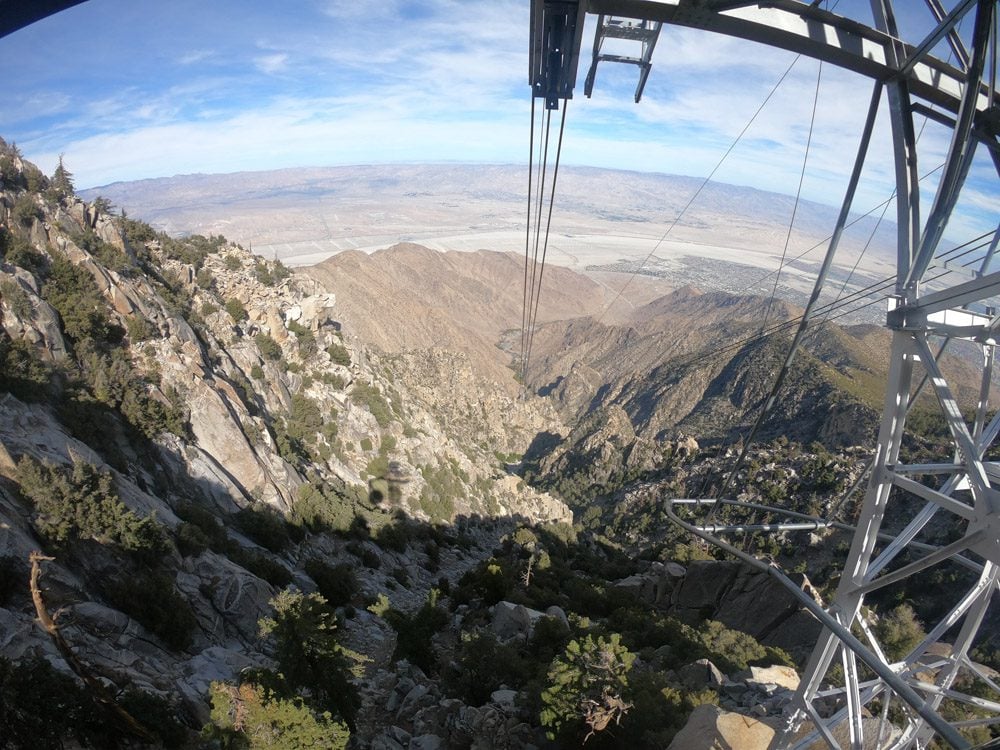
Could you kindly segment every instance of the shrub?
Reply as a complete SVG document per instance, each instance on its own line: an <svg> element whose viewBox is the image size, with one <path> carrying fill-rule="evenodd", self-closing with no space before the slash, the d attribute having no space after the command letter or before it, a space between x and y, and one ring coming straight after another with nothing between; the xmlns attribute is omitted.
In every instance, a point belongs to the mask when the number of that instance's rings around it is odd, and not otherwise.
<svg viewBox="0 0 1000 750"><path fill-rule="evenodd" d="M320 377L321 382L330 386L337 390L343 390L346 385L346 381L342 376L328 372L324 372Z"/></svg>
<svg viewBox="0 0 1000 750"><path fill-rule="evenodd" d="M228 254L224 257L223 262L224 268L229 271L238 271L242 266L240 259L236 255Z"/></svg>
<svg viewBox="0 0 1000 750"><path fill-rule="evenodd" d="M187 522L182 522L175 528L175 541L179 550L184 557L196 557L210 547L210 540L200 528L194 524Z"/></svg>
<svg viewBox="0 0 1000 750"><path fill-rule="evenodd" d="M410 615L391 608L385 612L384 617L397 633L397 642L394 659L406 659L420 668L427 674L434 672L436 665L436 656L431 641L432 636L443 628L450 621L447 612L437 604L438 593L437 589L431 589L426 602L414 614Z"/></svg>
<svg viewBox="0 0 1000 750"><path fill-rule="evenodd" d="M131 315L126 318L126 329L129 339L132 343L136 343L150 339L156 334L156 331L147 319L139 315Z"/></svg>
<svg viewBox="0 0 1000 750"><path fill-rule="evenodd" d="M351 524L353 516L350 500L336 491L331 486L315 482L300 485L296 504L293 509L294 518L313 530L329 530L346 532Z"/></svg>
<svg viewBox="0 0 1000 750"><path fill-rule="evenodd" d="M921 642L926 635L913 609L909 604L903 603L878 618L874 626L875 633L884 651L890 660L894 661L902 659L916 646Z"/></svg>
<svg viewBox="0 0 1000 750"><path fill-rule="evenodd" d="M314 710L337 712L353 730L353 721L359 705L358 696L350 681L351 654L337 642L335 617L322 596L318 594L305 594L290 589L280 592L270 603L274 609L274 617L262 619L259 624L261 636L274 638L278 673L274 682L276 690L284 697L288 698L305 693L305 700Z"/></svg>
<svg viewBox="0 0 1000 750"><path fill-rule="evenodd" d="M40 193L46 190L49 185L49 180L41 171L37 166L29 162L25 162L23 166L23 172L27 189L30 193Z"/></svg>
<svg viewBox="0 0 1000 750"><path fill-rule="evenodd" d="M405 553L410 540L410 533L405 520L398 520L393 523L388 523L379 528L375 536L375 540L378 545L384 549L393 550L399 553Z"/></svg>
<svg viewBox="0 0 1000 750"><path fill-rule="evenodd" d="M346 546L346 550L350 553L358 557L364 566L370 569L378 569L381 564L381 558L376 552L357 541L351 541Z"/></svg>
<svg viewBox="0 0 1000 750"><path fill-rule="evenodd" d="M564 651L570 639L570 631L566 623L557 617L547 616L541 618L535 623L528 646L532 659L534 663L550 664L556 656Z"/></svg>
<svg viewBox="0 0 1000 750"><path fill-rule="evenodd" d="M389 464L388 457L380 454L369 461L366 467L366 473L371 477L384 478L388 474Z"/></svg>
<svg viewBox="0 0 1000 750"><path fill-rule="evenodd" d="M161 232L157 237L160 241L162 251L166 257L191 265L196 272L202 268L205 259L208 255L216 252L228 244L226 239L222 235L206 237L197 234L181 239L175 239Z"/></svg>
<svg viewBox="0 0 1000 750"><path fill-rule="evenodd" d="M22 238L10 235L4 228L0 227L0 244L3 248L5 262L20 267L38 277L42 277L47 273L48 261L45 256L33 249L29 243Z"/></svg>
<svg viewBox="0 0 1000 750"><path fill-rule="evenodd" d="M369 540L372 536L370 526L367 519L362 515L356 514L350 524L348 531L348 535L352 538L358 540Z"/></svg>
<svg viewBox="0 0 1000 750"><path fill-rule="evenodd" d="M202 269L196 274L195 281L199 288L206 290L210 290L214 288L215 282L215 278L213 274L206 269Z"/></svg>
<svg viewBox="0 0 1000 750"><path fill-rule="evenodd" d="M481 706L489 700L492 693L503 685L510 687L523 685L530 676L532 665L515 646L499 643L493 633L481 631L471 635L464 634L453 665L444 670L442 682L446 692L472 706Z"/></svg>
<svg viewBox="0 0 1000 750"><path fill-rule="evenodd" d="M540 715L541 725L547 728L547 737L552 740L559 738L569 745L576 746L592 734L604 730L613 720L616 724L630 707L625 701L628 687L628 674L636 657L620 643L620 634L612 633L609 637L588 635L581 641L570 641L563 655L553 660L547 675L548 685L542 693L543 708Z"/></svg>
<svg viewBox="0 0 1000 750"><path fill-rule="evenodd" d="M762 646L753 636L727 627L721 623L709 620L699 625L696 633L705 650L705 654L725 672L744 670L753 664L783 664L794 667L794 663L788 655L780 649Z"/></svg>
<svg viewBox="0 0 1000 750"><path fill-rule="evenodd" d="M131 425L148 438L154 439L166 431L186 440L193 440L189 421L190 413L184 395L172 386L163 386L159 393L148 389L146 381L159 385L161 376L157 368L151 373L146 374L144 379L134 377L130 379L119 407L121 414Z"/></svg>
<svg viewBox="0 0 1000 750"><path fill-rule="evenodd" d="M294 321L288 322L288 328L296 337L300 355L304 358L309 357L316 353L317 349L316 337L310 329Z"/></svg>
<svg viewBox="0 0 1000 750"><path fill-rule="evenodd" d="M289 525L282 516L267 506L261 505L242 509L234 515L234 520L239 529L256 543L272 552L279 553L288 547L292 542Z"/></svg>
<svg viewBox="0 0 1000 750"><path fill-rule="evenodd" d="M124 738L110 715L102 710L73 678L55 670L44 658L36 657L17 664L0 657L0 747L15 750L62 750L70 738L84 747L116 747Z"/></svg>
<svg viewBox="0 0 1000 750"><path fill-rule="evenodd" d="M178 707L166 698L134 688L127 688L117 701L130 715L139 719L144 727L156 737L165 748L181 748L187 743L188 732L182 723L177 719Z"/></svg>
<svg viewBox="0 0 1000 750"><path fill-rule="evenodd" d="M239 323L248 320L248 313L243 303L238 298L230 298L225 303L224 307L226 311L235 322Z"/></svg>
<svg viewBox="0 0 1000 750"><path fill-rule="evenodd" d="M266 359L274 361L280 360L282 356L282 351L280 345L269 335L265 333L258 333L255 337L255 342L262 356Z"/></svg>
<svg viewBox="0 0 1000 750"><path fill-rule="evenodd" d="M351 365L351 357L349 351L341 344L337 342L333 342L326 350L330 357L332 362L335 364L347 367Z"/></svg>
<svg viewBox="0 0 1000 750"><path fill-rule="evenodd" d="M89 341L96 343L114 343L120 339L120 329L112 325L107 312L107 307L93 277L85 268L77 266L61 255L55 255L52 259L48 277L42 287L42 296L59 314L66 334L74 344Z"/></svg>
<svg viewBox="0 0 1000 750"><path fill-rule="evenodd" d="M706 704L718 705L719 695L709 688L695 693L672 685L663 674L638 670L629 677L629 700L632 706L622 720L621 725L615 732L615 742L621 746L630 747L667 747L677 733L686 723L691 712L696 706Z"/></svg>
<svg viewBox="0 0 1000 750"><path fill-rule="evenodd" d="M225 552L232 544L224 527L214 514L205 508L190 502L181 502L174 510L176 515L193 526L197 527L207 541L208 546L216 552Z"/></svg>
<svg viewBox="0 0 1000 750"><path fill-rule="evenodd" d="M265 554L260 553L237 546L233 546L228 553L229 558L255 576L264 580L277 588L282 588L289 585L293 579L292 575L287 568Z"/></svg>
<svg viewBox="0 0 1000 750"><path fill-rule="evenodd" d="M43 219L43 214L34 196L29 193L24 193L16 198L11 213L12 219L14 223L23 227L30 227L36 219Z"/></svg>
<svg viewBox="0 0 1000 750"><path fill-rule="evenodd" d="M254 270L254 275L258 282L266 286L274 286L291 275L291 271L279 261L275 260L271 266L266 261L260 260L255 263Z"/></svg>
<svg viewBox="0 0 1000 750"><path fill-rule="evenodd" d="M312 712L301 698L280 698L267 688L250 683L235 686L214 681L210 686L211 724L204 727L203 736L213 742L212 746L232 750L272 750L300 748L310 748L316 750L345 750L351 732L343 723L335 721L328 712Z"/></svg>
<svg viewBox="0 0 1000 750"><path fill-rule="evenodd" d="M109 270L126 274L130 271L132 264L125 252L101 239L94 231L88 228L86 230L72 234L71 239L77 246L90 254Z"/></svg>
<svg viewBox="0 0 1000 750"><path fill-rule="evenodd" d="M114 543L126 550L143 553L160 554L165 550L165 540L159 525L151 518L140 518L120 501L110 474L80 460L69 469L41 463L24 455L18 463L17 476L23 494L31 500L37 513L34 524L41 533L53 542L60 543L76 539L93 539L105 543Z"/></svg>
<svg viewBox="0 0 1000 750"><path fill-rule="evenodd" d="M25 291L16 282L8 280L0 281L0 296L6 306L8 306L17 317L23 320L30 319L33 315L33 306Z"/></svg>
<svg viewBox="0 0 1000 750"><path fill-rule="evenodd" d="M264 372L260 365L255 363L251 368L250 377L255 380L264 380Z"/></svg>
<svg viewBox="0 0 1000 750"><path fill-rule="evenodd" d="M296 437L290 433L286 421L280 418L273 425L274 438L278 453L285 460L295 466L299 465L310 460L310 454L300 438Z"/></svg>
<svg viewBox="0 0 1000 750"><path fill-rule="evenodd" d="M358 383L351 389L351 396L354 401L366 407L375 418L380 427L386 427L392 419L392 413L389 405L376 387L365 383Z"/></svg>
<svg viewBox="0 0 1000 750"><path fill-rule="evenodd" d="M437 467L427 466L421 467L420 471L425 483L421 491L420 500L421 509L434 521L450 521L454 513L454 498L463 496L465 488L459 475L461 469L452 463L443 463Z"/></svg>
<svg viewBox="0 0 1000 750"><path fill-rule="evenodd" d="M315 443L317 433L323 428L323 420L322 413L316 401L302 394L294 394L291 399L291 406L287 422L286 429L291 438L311 444Z"/></svg>
<svg viewBox="0 0 1000 750"><path fill-rule="evenodd" d="M459 580L459 586L452 598L455 602L466 603L475 599L482 599L484 606L491 606L506 598L508 593L515 584L514 576L506 575L503 568L494 559L485 561L475 568L466 572Z"/></svg>
<svg viewBox="0 0 1000 750"><path fill-rule="evenodd" d="M40 359L32 346L22 339L11 340L4 330L0 329L0 390L5 391L26 402L44 402L54 399L58 381L53 377L52 367Z"/></svg>
<svg viewBox="0 0 1000 750"><path fill-rule="evenodd" d="M129 244L138 245L143 245L156 239L156 233L150 225L141 221L128 218L123 210L119 223L123 235L125 239Z"/></svg>

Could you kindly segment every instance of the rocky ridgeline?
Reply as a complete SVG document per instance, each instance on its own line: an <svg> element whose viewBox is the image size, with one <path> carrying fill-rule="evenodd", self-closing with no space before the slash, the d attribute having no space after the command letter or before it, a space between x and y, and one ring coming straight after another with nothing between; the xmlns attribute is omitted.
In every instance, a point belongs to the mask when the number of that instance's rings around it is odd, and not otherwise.
<svg viewBox="0 0 1000 750"><path fill-rule="evenodd" d="M190 476L204 481L226 511L255 499L287 512L294 505L298 488L310 472L360 486L374 476L364 470L388 438L393 447L381 453L396 463L408 483L402 498L406 511L421 517L419 498L426 483L420 468L436 468L454 461L467 476L455 476L458 486L481 502L458 507L440 521L460 513L507 513L537 520L569 518L557 502L507 480L496 498L487 491L469 491L478 480L504 480L503 465L484 451L489 445L502 452L518 450L510 433L500 434L498 416L512 410L513 400L480 399L470 376L456 386L470 394L463 410L440 417L417 402L424 400L433 408L443 404L428 395L427 381L419 381L420 398L408 399L406 378L393 385L362 345L344 340L337 325L335 298L306 277L269 278L276 269L239 247L221 243L196 266L164 253L157 238L143 243L159 269L187 297L186 306L198 318L196 333L187 317L172 309L144 273L112 271L74 241L72 236L91 231L101 243L134 258L137 248L125 241L115 219L74 198L65 198L50 216L39 202L39 215L25 228L30 246L43 255L55 251L91 274L110 309L111 323L125 329L144 328L144 336L129 336L128 352L137 371L151 379L150 394L164 403L175 392L188 419L191 439L167 442ZM4 327L10 339L31 343L41 360L64 362L67 349L56 312L40 295L39 280L23 268L7 263L1 279L26 297L30 308L15 309L10 294L4 296ZM270 422L288 418L298 394L329 428L305 439L322 447L296 467L274 442ZM454 424L469 417L488 427L478 453L455 442L476 430ZM462 378L462 370L439 364L438 371ZM543 417L531 413L521 421L526 424L539 423ZM12 206L17 198L7 192L4 202ZM470 414L473 401L479 405L479 414ZM352 391L358 383L364 386L360 396Z"/></svg>

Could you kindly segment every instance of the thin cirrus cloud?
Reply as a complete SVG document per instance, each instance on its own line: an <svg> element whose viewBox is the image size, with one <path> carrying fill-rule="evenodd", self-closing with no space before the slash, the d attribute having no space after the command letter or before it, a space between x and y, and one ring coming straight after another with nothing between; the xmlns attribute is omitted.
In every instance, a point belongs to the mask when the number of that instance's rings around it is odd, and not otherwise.
<svg viewBox="0 0 1000 750"><path fill-rule="evenodd" d="M177 62L181 65L193 65L205 61L212 57L214 53L210 50L191 50L182 54L177 58Z"/></svg>
<svg viewBox="0 0 1000 750"><path fill-rule="evenodd" d="M285 53L272 53L254 58L254 63L258 70L266 74L274 74L286 71L289 67L289 54Z"/></svg>
<svg viewBox="0 0 1000 750"><path fill-rule="evenodd" d="M343 0L303 0L291 9L261 0L177 0L168 4L122 0L92 0L0 40L0 67L11 72L0 119L0 134L50 172L62 153L81 187L171 174L333 164L444 161L523 163L527 159L529 102L527 82L528 4L525 0L390 0L374 4ZM871 82L827 65L823 69L814 127L810 130L818 63L781 51L703 32L667 27L662 34L642 104L631 103L637 70L630 66L602 65L592 100L582 96L582 82L589 60L589 42L585 42L576 96L568 106L564 163L705 176L714 169L779 79L786 78L715 174L718 179L791 194L796 188L807 142L811 145L803 191L805 197L836 204L842 193L871 91ZM893 172L888 123L881 114L859 204L876 204L890 195ZM922 158L928 166L946 152L947 132L929 125L921 141ZM902 20L920 34L928 20L917 15ZM988 179L989 167L978 161L972 179ZM976 199L975 211L988 214L988 201ZM43 40L50 55L33 54ZM590 18L583 38L590 40L594 23Z"/></svg>

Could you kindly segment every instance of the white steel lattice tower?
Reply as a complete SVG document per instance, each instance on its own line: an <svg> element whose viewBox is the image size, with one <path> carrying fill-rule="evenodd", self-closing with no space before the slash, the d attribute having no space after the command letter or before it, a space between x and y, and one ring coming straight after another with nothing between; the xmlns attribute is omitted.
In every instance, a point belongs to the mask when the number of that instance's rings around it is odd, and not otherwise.
<svg viewBox="0 0 1000 750"><path fill-rule="evenodd" d="M970 747L969 729L1000 726L1000 678L975 662L970 654L1000 598L1000 463L987 458L1000 430L1000 413L987 418L1000 317L989 303L1000 294L1000 271L993 270L1000 226L977 247L971 263L959 263L938 250L977 151L986 152L996 173L984 203L1000 220L1000 115L997 92L997 0L957 0L949 10L938 0L925 0L936 23L923 39L901 40L892 0L872 0L867 24L797 0L756 3L722 0L533 0L532 57L530 79L535 97L544 98L550 110L572 95L585 13L598 14L593 64L587 77L587 95L592 92L597 61L628 62L641 68L636 100L640 99L661 24L689 26L780 47L852 70L874 80L872 98L847 193L831 241L834 249L847 222L879 107L888 104L895 164L897 241L895 296L887 321L892 338L883 415L869 485L856 520L853 540L835 595L824 605L802 601L824 624L788 717L788 730L775 738L775 748L924 748L931 744ZM928 635L900 659L889 659L867 620L865 598L888 590L919 591L923 578L938 569L958 570L947 607L936 622L925 623ZM900 464L909 406L921 386L932 393L952 440L953 458L935 463ZM960 340L978 348L981 358L981 386L975 412L967 421L938 359L945 345ZM919 170L938 166L920 160L914 117L921 116L950 130L950 142L936 189L928 202L922 194ZM601 43L607 38L636 40L642 48L636 57L604 55ZM927 544L927 531L944 528L951 534L946 545ZM951 63L934 57L933 50L947 46ZM792 583L772 566L755 561L785 583ZM690 529L716 541L712 533L688 523ZM958 33L963 20L972 35Z"/></svg>

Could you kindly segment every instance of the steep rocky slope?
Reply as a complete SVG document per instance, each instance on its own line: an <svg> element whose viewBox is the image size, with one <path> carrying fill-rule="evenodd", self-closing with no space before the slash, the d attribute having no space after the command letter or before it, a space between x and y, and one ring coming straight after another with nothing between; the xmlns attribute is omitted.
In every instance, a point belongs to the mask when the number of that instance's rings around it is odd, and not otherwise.
<svg viewBox="0 0 1000 750"><path fill-rule="evenodd" d="M717 428L720 419L760 397L774 358L753 360L746 350L704 370L676 368L670 361L759 324L759 301L683 291L650 304L625 326L594 322L599 287L573 274L551 275L553 308L542 315L534 396L515 389L507 333L519 323L521 266L510 256L484 252L460 258L405 246L369 258L350 253L312 274L293 274L218 237L173 238L75 196L66 172L47 177L0 143L0 747L292 747L412 749L599 747L687 748L692 730L677 736L695 707L707 703L774 722L797 680L792 666L808 652L817 626L769 576L717 559L663 521L663 497L695 494L725 472L732 455L711 455L678 427ZM826 514L863 465L864 450L805 449L787 442L756 449L739 479L741 495ZM798 571L803 588L821 597L842 555L842 532L751 537L746 544ZM840 339L823 339L804 369L790 413L808 421L809 379L862 398L865 360ZM885 618L886 644L899 646L898 619ZM562 500L532 486L550 486L576 505L576 518ZM636 357L637 340L654 353ZM722 325L720 310L738 313Z"/></svg>
<svg viewBox="0 0 1000 750"><path fill-rule="evenodd" d="M476 398L474 416L451 398L452 410L428 411L440 404L424 385L447 372L460 392L474 379L461 355L433 363L393 359L342 335L335 295L218 237L175 240L73 195L71 183L49 180L0 141L0 360L0 617L3 621L0 656L20 662L39 655L60 662L55 644L34 622L37 606L60 612L58 628L94 677L181 703L183 715L204 722L210 681L234 679L243 668L271 664L272 653L257 631L275 593L290 583L314 592L325 571L344 563L359 602L385 592L386 573L396 572L392 603L412 607L441 575L457 576L477 559L467 551L494 543L505 522L478 527L475 518L548 522L572 519L565 504L509 476L497 451L522 452L544 414L498 390L494 397ZM384 622L364 611L346 629L385 666ZM27 595L27 563L31 550L44 550L42 588L35 606ZM454 549L431 524L462 518L465 550ZM494 429L512 409L523 413L523 432ZM482 440L462 442L469 430L448 425L468 418L483 426ZM426 548L409 548L410 525L430 535ZM414 377L414 394L408 392L409 373L428 366L440 372Z"/></svg>

